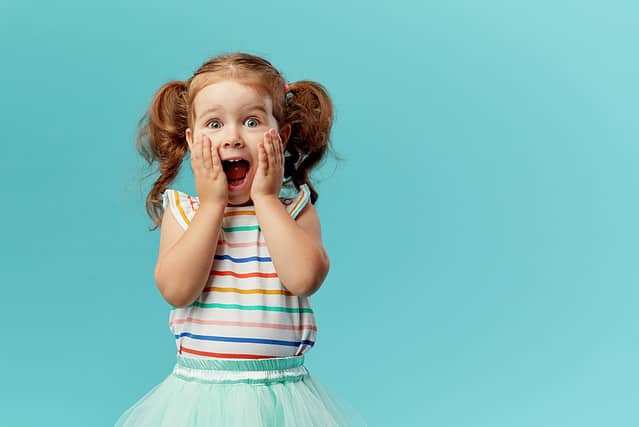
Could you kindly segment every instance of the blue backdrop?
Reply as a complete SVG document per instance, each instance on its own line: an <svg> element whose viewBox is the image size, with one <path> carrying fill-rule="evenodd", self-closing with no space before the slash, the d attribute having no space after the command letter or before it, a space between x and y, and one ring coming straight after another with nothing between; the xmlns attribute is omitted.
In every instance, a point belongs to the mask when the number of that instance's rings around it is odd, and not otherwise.
<svg viewBox="0 0 639 427"><path fill-rule="evenodd" d="M328 160L315 176L320 196L317 205L332 266L325 284L312 299L319 327L318 341L305 360L313 376L359 410L372 426L637 426L639 367L637 186L639 73L637 3L629 1L415 1L231 2L115 1L90 3L70 0L55 2L2 0L0 12L0 108L2 156L1 321L4 330L0 360L0 426L112 426L119 415L170 372L175 360L175 344L168 327L169 307L155 287L153 276L160 231L150 232L143 201L152 181L134 147L136 125L158 86L171 79L186 79L206 58L223 52L245 51L269 58L290 81L313 79L328 87L337 111L331 142L344 161ZM194 194L194 182L188 161L174 187Z"/></svg>

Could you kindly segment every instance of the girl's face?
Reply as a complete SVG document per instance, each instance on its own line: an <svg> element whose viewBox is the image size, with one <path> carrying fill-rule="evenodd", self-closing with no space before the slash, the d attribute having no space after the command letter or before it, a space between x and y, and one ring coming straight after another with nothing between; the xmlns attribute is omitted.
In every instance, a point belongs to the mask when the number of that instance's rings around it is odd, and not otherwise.
<svg viewBox="0 0 639 427"><path fill-rule="evenodd" d="M245 204L250 201L250 191L258 164L258 142L264 141L264 134L271 128L279 129L278 124L272 112L272 101L270 96L252 86L246 85L234 80L223 80L206 86L197 93L193 102L195 116L193 127L186 130L186 137L190 146L204 134L208 135L219 155L227 174L229 205ZM230 172L228 160L244 160L235 165ZM288 133L280 135L285 145L288 138Z"/></svg>

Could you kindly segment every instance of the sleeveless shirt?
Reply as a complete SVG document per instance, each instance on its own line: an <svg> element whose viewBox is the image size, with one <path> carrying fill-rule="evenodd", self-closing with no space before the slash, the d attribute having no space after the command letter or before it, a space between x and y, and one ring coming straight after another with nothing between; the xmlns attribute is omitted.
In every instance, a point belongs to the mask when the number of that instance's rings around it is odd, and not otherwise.
<svg viewBox="0 0 639 427"><path fill-rule="evenodd" d="M271 259L267 245L257 221L254 206L226 206L220 234L209 279L200 296L191 304L183 308L172 307L169 314L169 328L175 338L178 352L196 358L223 358L256 359L301 355L311 348L316 340L317 328L309 297L296 296L288 291L280 281ZM163 207L169 209L182 228L186 230L199 207L199 198L173 189L167 189L163 194ZM296 217L310 200L310 190L304 184L293 199L279 198L283 205L292 218Z"/></svg>

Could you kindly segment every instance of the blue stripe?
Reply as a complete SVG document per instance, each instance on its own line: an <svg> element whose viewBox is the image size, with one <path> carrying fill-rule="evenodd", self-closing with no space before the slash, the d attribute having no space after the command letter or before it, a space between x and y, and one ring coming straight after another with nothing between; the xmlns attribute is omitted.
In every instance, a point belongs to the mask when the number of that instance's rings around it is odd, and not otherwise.
<svg viewBox="0 0 639 427"><path fill-rule="evenodd" d="M264 262L270 262L273 260L269 257L261 257L255 256L243 258L234 258L228 255L215 255L214 259L221 260L229 260L235 263L244 263L253 261Z"/></svg>
<svg viewBox="0 0 639 427"><path fill-rule="evenodd" d="M314 341L308 340L297 341L297 342L277 340L250 338L229 337L215 336L197 335L186 332L174 336L178 339L185 336L194 339L216 341L231 342L248 343L269 344L289 346L297 347L301 344L307 344L311 346L314 346Z"/></svg>

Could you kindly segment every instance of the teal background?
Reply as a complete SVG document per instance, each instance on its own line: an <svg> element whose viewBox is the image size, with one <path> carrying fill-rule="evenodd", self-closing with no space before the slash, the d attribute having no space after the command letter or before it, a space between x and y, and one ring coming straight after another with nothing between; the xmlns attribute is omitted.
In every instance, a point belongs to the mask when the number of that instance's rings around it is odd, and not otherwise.
<svg viewBox="0 0 639 427"><path fill-rule="evenodd" d="M306 357L312 375L359 411L374 426L638 426L639 331L637 159L639 76L637 3L629 1L420 1L228 2L115 1L94 3L66 0L58 2L0 0L0 105L3 200L0 269L3 336L0 355L0 426L111 426L122 412L171 372L176 348L167 324L169 308L152 281L160 231L150 232L143 200L152 182L134 148L136 124L157 88L166 81L187 78L211 55L240 50L267 57L292 81L311 78L327 86L337 109L332 141L343 161L328 160L316 174L324 241L333 265L327 281L312 299L319 327L318 343ZM191 165L187 162L173 187L194 194Z"/></svg>

